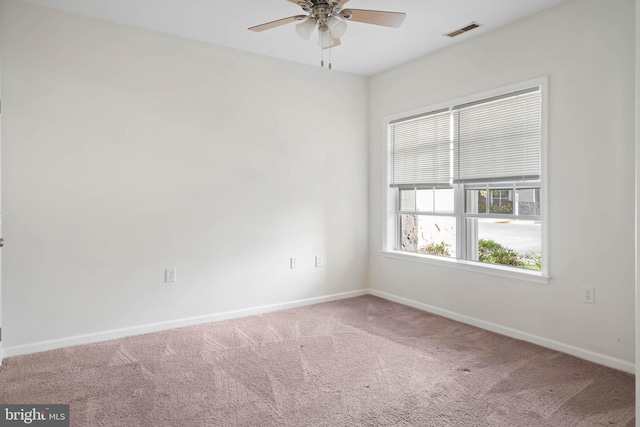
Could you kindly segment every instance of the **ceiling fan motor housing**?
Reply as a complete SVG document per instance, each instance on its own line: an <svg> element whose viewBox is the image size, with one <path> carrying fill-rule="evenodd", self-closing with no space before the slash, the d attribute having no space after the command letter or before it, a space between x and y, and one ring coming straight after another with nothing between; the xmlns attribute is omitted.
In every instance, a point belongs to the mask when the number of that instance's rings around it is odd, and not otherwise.
<svg viewBox="0 0 640 427"><path fill-rule="evenodd" d="M313 19L317 24L318 29L321 31L326 30L327 26L326 22L331 17L338 17L342 19L350 19L352 15L350 11L342 11L342 3L338 0L309 0L305 1L302 1L298 3L305 12L309 13L309 18Z"/></svg>

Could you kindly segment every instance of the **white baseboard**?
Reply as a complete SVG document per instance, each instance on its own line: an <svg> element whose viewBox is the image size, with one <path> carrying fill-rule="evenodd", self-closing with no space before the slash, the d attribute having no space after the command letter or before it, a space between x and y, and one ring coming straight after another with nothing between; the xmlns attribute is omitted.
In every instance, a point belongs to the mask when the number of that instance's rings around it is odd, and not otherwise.
<svg viewBox="0 0 640 427"><path fill-rule="evenodd" d="M3 348L0 354L0 361L3 354L5 358L34 353L83 344L106 341L114 339L189 326L260 314L275 311L349 298L370 294L368 289L359 290L341 293L269 305L255 307L181 319L107 331L93 334L81 335L23 345Z"/></svg>
<svg viewBox="0 0 640 427"><path fill-rule="evenodd" d="M372 295L444 317L500 334L532 343L580 358L592 362L633 374L635 373L635 364L630 362L608 356L588 350L559 342L503 326L432 306L409 299L390 294L379 290L371 289L368 291Z"/></svg>

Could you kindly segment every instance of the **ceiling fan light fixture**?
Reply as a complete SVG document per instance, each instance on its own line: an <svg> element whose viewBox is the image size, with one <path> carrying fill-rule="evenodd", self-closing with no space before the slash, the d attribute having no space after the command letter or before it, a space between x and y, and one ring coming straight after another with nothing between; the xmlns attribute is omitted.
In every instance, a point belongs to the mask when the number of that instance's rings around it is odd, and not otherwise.
<svg viewBox="0 0 640 427"><path fill-rule="evenodd" d="M347 27L347 23L344 21L333 16L328 19L327 24L333 38L340 38L346 33Z"/></svg>
<svg viewBox="0 0 640 427"><path fill-rule="evenodd" d="M296 25L296 30L298 34L301 38L308 41L310 37L316 27L316 21L311 18L309 18Z"/></svg>

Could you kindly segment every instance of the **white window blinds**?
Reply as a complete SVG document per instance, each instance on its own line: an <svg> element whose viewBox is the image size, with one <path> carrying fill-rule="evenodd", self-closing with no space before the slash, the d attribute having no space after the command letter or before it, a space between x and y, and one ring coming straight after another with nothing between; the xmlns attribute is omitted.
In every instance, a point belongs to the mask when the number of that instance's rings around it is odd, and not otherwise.
<svg viewBox="0 0 640 427"><path fill-rule="evenodd" d="M413 187L418 186L439 187L451 185L451 138L450 134L451 126L450 112L448 109L429 113L425 115L417 116L390 123L390 140L391 148L390 163L391 183L392 187Z"/></svg>
<svg viewBox="0 0 640 427"><path fill-rule="evenodd" d="M539 87L524 90L468 104L454 106L448 109L390 122L390 182L392 187L449 186L454 183L539 180L541 168L541 97Z"/></svg>
<svg viewBox="0 0 640 427"><path fill-rule="evenodd" d="M539 88L536 88L453 108L455 138L456 142L454 151L454 180L461 183L472 182L539 180L541 167L541 101Z"/></svg>

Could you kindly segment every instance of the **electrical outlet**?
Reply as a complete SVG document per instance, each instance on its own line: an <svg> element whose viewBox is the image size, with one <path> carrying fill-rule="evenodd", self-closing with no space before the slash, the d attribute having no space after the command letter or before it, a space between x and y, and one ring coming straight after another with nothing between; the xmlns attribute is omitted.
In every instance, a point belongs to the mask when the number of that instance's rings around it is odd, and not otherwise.
<svg viewBox="0 0 640 427"><path fill-rule="evenodd" d="M176 282L177 279L176 270L175 268L168 268L170 269L165 269L165 282Z"/></svg>
<svg viewBox="0 0 640 427"><path fill-rule="evenodd" d="M315 266L318 267L323 267L323 258L320 256L316 256L315 259Z"/></svg>
<svg viewBox="0 0 640 427"><path fill-rule="evenodd" d="M595 302L595 290L593 286L583 286L582 289L582 302L585 303L594 304Z"/></svg>
<svg viewBox="0 0 640 427"><path fill-rule="evenodd" d="M290 268L293 269L297 268L297 258L293 257L291 258L290 259Z"/></svg>

